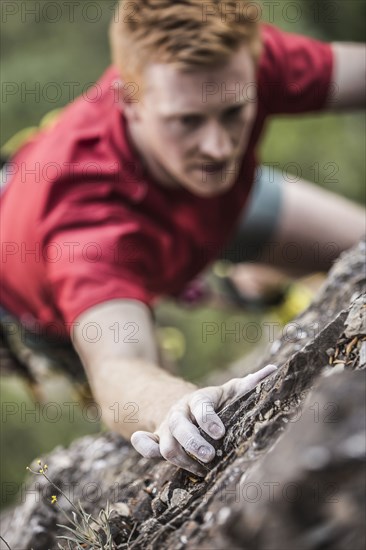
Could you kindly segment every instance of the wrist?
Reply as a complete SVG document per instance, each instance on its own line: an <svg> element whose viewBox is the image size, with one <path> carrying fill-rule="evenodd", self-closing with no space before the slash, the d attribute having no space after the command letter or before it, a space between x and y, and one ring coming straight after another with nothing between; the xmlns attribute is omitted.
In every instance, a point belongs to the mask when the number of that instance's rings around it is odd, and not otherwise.
<svg viewBox="0 0 366 550"><path fill-rule="evenodd" d="M170 384L162 388L162 392L157 406L156 402L152 404L153 414L150 418L153 418L153 423L154 427L151 431L156 431L166 418L172 406L176 404L181 399L197 390L199 388L192 383L182 380L177 378Z"/></svg>

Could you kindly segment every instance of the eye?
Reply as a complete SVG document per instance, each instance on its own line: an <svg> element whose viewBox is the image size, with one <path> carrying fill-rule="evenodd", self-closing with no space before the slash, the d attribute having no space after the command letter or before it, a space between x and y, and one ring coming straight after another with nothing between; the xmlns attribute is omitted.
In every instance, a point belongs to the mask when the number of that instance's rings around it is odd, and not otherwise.
<svg viewBox="0 0 366 550"><path fill-rule="evenodd" d="M180 122L183 126L190 127L198 126L200 123L202 119L202 117L198 115L185 115L180 118Z"/></svg>
<svg viewBox="0 0 366 550"><path fill-rule="evenodd" d="M242 111L244 106L242 105L237 105L227 109L224 114L224 118L233 118L240 115Z"/></svg>

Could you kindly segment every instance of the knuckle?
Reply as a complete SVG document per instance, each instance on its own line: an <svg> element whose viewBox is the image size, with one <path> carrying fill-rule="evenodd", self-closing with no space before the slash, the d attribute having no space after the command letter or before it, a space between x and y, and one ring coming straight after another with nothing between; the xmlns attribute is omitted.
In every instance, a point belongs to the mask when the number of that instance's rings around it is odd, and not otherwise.
<svg viewBox="0 0 366 550"><path fill-rule="evenodd" d="M234 378L228 383L228 387L232 388L236 388L239 385L243 383L243 381L247 379L249 375L246 376L242 378Z"/></svg>
<svg viewBox="0 0 366 550"><path fill-rule="evenodd" d="M204 388L197 390L190 395L189 397L189 401L190 403L198 401L200 401L206 394L205 388Z"/></svg>
<svg viewBox="0 0 366 550"><path fill-rule="evenodd" d="M190 403L191 409L197 409L201 408L204 403L208 403L212 402L212 400L208 395L204 393L199 393L201 394L194 395L192 398Z"/></svg>
<svg viewBox="0 0 366 550"><path fill-rule="evenodd" d="M135 432L131 437L131 442L133 446L138 453L145 458L153 458L159 456L159 449L157 444L148 439L146 435L138 432Z"/></svg>
<svg viewBox="0 0 366 550"><path fill-rule="evenodd" d="M173 432L181 421L182 421L182 414L178 411L175 410L174 412L173 410L169 418L168 425L171 432Z"/></svg>
<svg viewBox="0 0 366 550"><path fill-rule="evenodd" d="M185 449L189 451L197 452L197 451L201 445L201 444L197 439L196 437L192 435L187 440L184 446Z"/></svg>

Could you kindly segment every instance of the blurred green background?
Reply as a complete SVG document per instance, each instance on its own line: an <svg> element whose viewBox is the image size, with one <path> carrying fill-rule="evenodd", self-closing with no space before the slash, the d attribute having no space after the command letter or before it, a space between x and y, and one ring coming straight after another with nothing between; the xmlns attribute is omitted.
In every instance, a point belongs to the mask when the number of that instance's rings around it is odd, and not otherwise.
<svg viewBox="0 0 366 550"><path fill-rule="evenodd" d="M1 122L1 146L17 132L27 127L38 125L42 117L53 109L62 107L79 95L91 84L97 80L110 62L107 29L115 4L114 0L66 2L62 1L1 0L1 65L2 97L0 106ZM365 160L365 112L334 114L290 118L282 117L270 122L261 146L262 161L269 163L278 163L283 169L289 162L296 162L301 171L301 176L359 202L364 202ZM1 508L14 501L16 489L23 481L26 467L32 459L49 451L57 445L68 445L75 437L100 430L99 422L91 421L80 408L75 410L75 418L71 420L69 407L62 404L75 400L71 388L60 379L52 383L47 394L50 402L61 404L48 414L41 413L37 420L37 412L22 383L11 378L2 378L1 383L2 415L0 468L1 482ZM173 343L172 360L176 361L180 373L197 383L208 371L221 368L252 350L259 343L242 340L238 343L228 336L224 344L219 338L211 338L202 344L202 322L264 322L260 315L230 311L224 312L206 308L192 311L179 308L170 301L158 308L158 319L161 326L177 327L179 333L169 328L161 332L167 342L170 336ZM365 34L365 5L363 1L348 0L326 1L303 0L295 2L280 1L263 3L263 18L290 32L301 33L328 41L362 41ZM338 171L331 178L334 162ZM60 418L57 422L49 420L58 414Z"/></svg>

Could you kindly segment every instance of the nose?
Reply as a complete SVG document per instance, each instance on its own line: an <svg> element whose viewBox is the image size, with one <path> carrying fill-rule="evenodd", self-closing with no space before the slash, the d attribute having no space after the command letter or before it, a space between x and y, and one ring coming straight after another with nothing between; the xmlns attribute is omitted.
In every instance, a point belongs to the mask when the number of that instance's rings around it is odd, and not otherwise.
<svg viewBox="0 0 366 550"><path fill-rule="evenodd" d="M216 162L222 162L227 160L231 156L233 148L232 141L227 131L223 126L216 122L211 122L206 128L201 143L200 147L202 155Z"/></svg>

